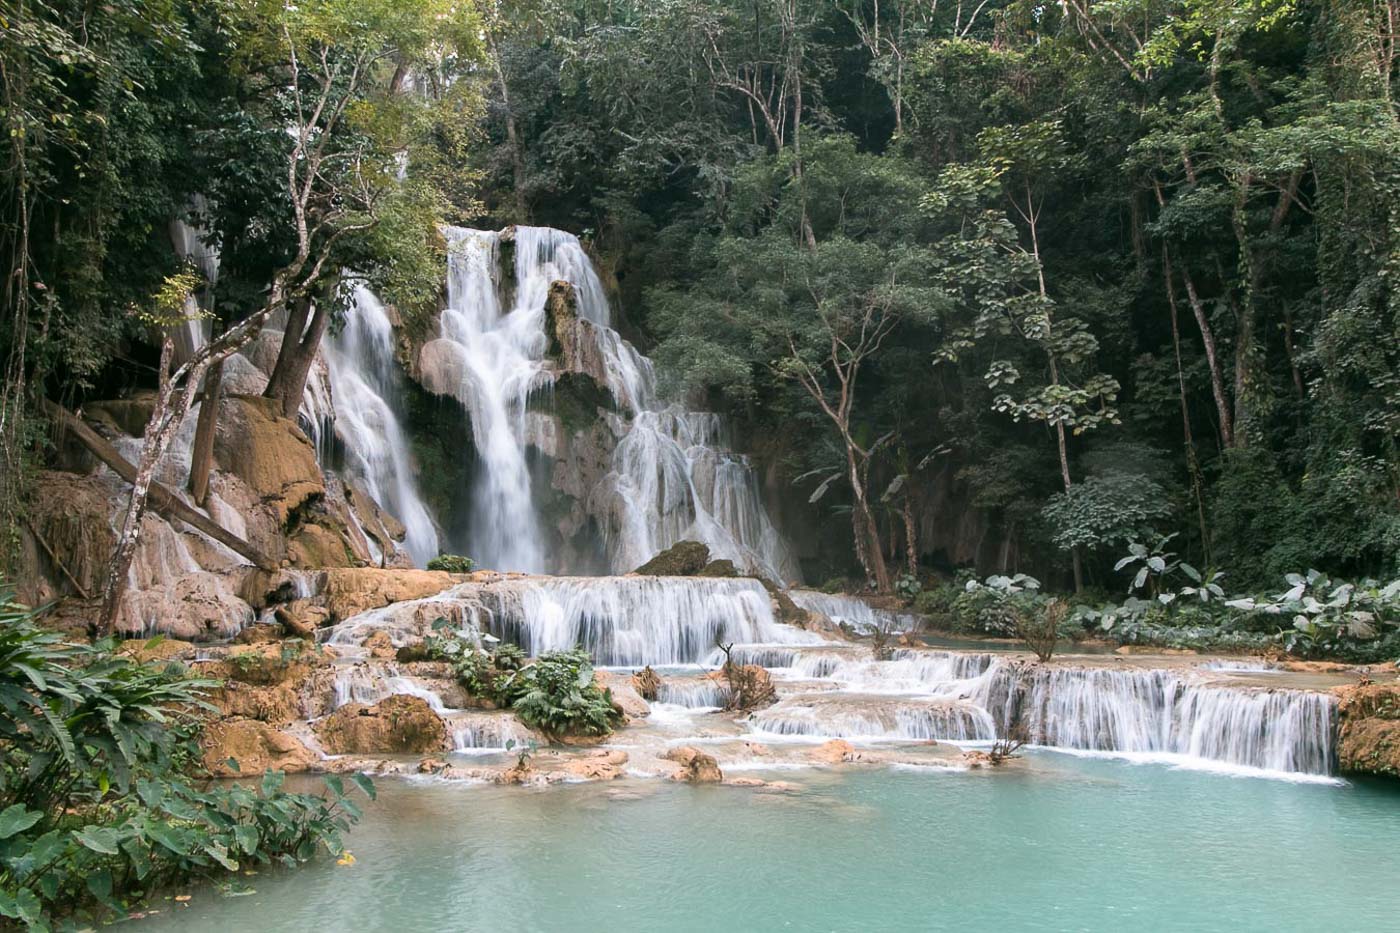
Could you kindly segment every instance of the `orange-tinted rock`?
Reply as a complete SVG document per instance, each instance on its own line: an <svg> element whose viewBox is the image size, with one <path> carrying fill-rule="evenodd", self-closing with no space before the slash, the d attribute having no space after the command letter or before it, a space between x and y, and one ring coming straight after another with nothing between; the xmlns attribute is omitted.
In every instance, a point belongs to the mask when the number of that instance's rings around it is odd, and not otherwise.
<svg viewBox="0 0 1400 933"><path fill-rule="evenodd" d="M211 774L222 777L257 775L268 769L292 773L308 771L317 761L317 756L297 739L281 732L264 722L247 718L213 723L206 727L201 743L204 765Z"/></svg>

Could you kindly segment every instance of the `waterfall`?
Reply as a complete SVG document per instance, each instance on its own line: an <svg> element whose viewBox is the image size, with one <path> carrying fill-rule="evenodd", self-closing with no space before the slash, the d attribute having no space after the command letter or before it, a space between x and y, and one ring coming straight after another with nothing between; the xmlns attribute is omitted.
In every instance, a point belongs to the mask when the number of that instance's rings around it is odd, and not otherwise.
<svg viewBox="0 0 1400 933"><path fill-rule="evenodd" d="M482 589L495 604L487 624L494 636L520 644L530 655L582 646L600 665L621 666L693 664L707 659L718 641L744 643L819 644L820 637L776 622L767 591L756 581L745 579L608 577L505 581Z"/></svg>
<svg viewBox="0 0 1400 933"><path fill-rule="evenodd" d="M841 594L827 594L816 591L794 588L788 594L799 607L825 616L834 622L847 624L862 632L881 630L889 632L900 631L911 631L920 624L919 617L906 613L898 613L873 607L860 598Z"/></svg>
<svg viewBox="0 0 1400 933"><path fill-rule="evenodd" d="M800 696L752 714L749 722L757 732L774 735L878 739L965 741L992 740L996 735L996 723L987 711L969 703L905 698L892 702L887 698L869 698L854 694L836 693Z"/></svg>
<svg viewBox="0 0 1400 933"><path fill-rule="evenodd" d="M1326 775L1334 770L1335 699L1329 695L1299 690L1254 690L1191 682L1171 671L1056 668L1038 666L1018 680L1003 717L1015 716L1026 725L1031 741L1057 747L1082 750L1169 754L1283 772Z"/></svg>
<svg viewBox="0 0 1400 933"><path fill-rule="evenodd" d="M541 520L534 500L527 449L544 431L526 412L532 395L548 393L556 374L544 354L550 344L545 307L551 285L562 280L574 288L576 320L565 363L594 379L609 392L621 415L609 416L618 438L608 473L587 496L589 510L601 517L610 566L617 573L629 571L681 539L706 542L713 556L781 581L797 578L797 568L761 503L756 480L747 461L726 448L719 416L666 405L657 396L652 363L610 327L611 313L605 288L577 237L551 228L516 226L511 234L514 256L511 281L501 281L501 233L452 227L443 229L449 244L447 306L441 317L439 338L424 348L422 365L429 388L450 392L468 408L481 469L473 494L471 553L484 565L499 569L538 572L557 570L546 551Z"/></svg>
<svg viewBox="0 0 1400 933"><path fill-rule="evenodd" d="M547 570L540 524L532 496L525 440L526 405L531 393L550 382L541 362L545 348L544 305L549 282L541 275L518 276L517 302L510 310L503 307L498 271L500 236L496 233L448 227L444 230L449 246L446 307L441 314L439 352L447 357L454 394L470 412L474 442L482 466L473 493L471 553L483 564L497 569L539 572Z"/></svg>
<svg viewBox="0 0 1400 933"><path fill-rule="evenodd" d="M334 434L343 447L345 476L357 480L376 502L405 526L404 546L419 567L438 554L439 537L430 514L417 489L410 459L408 440L395 412L402 409L402 391L394 358L394 333L385 307L369 289L361 283L354 288L353 300L342 329L327 342L326 353L331 389L335 399Z"/></svg>

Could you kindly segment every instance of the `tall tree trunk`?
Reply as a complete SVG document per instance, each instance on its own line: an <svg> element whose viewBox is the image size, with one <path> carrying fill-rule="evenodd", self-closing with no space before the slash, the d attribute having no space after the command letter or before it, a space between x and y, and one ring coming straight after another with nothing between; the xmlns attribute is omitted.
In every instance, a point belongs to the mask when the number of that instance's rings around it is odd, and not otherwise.
<svg viewBox="0 0 1400 933"><path fill-rule="evenodd" d="M207 499L213 462L213 451L219 411L223 394L222 380L224 361L220 360L210 365L204 381L203 399L201 403L191 455L189 489L196 505L203 508Z"/></svg>
<svg viewBox="0 0 1400 933"><path fill-rule="evenodd" d="M1210 564L1210 542L1203 497L1203 479L1194 447L1182 357L1173 267L1169 247L1163 243L1163 259L1164 277L1166 281L1173 343L1178 379L1180 405L1183 422L1183 441L1189 475L1196 504L1205 566Z"/></svg>
<svg viewBox="0 0 1400 933"><path fill-rule="evenodd" d="M511 158L513 191L515 204L516 223L525 224L530 220L528 201L525 184L526 170L522 136L520 132L511 100L507 79L501 62L498 45L493 41L490 48L492 61L501 92L501 99L504 112L507 143Z"/></svg>
<svg viewBox="0 0 1400 933"><path fill-rule="evenodd" d="M308 376L329 322L331 302L327 299L316 303L304 333L290 327L284 336L276 367L264 393L265 397L277 399L281 405L283 415L288 418L295 418L300 408ZM306 311L303 303L300 320L305 321Z"/></svg>
<svg viewBox="0 0 1400 933"><path fill-rule="evenodd" d="M183 415L172 417L172 399L170 367L174 344L168 333L163 338L160 362L160 384L152 414L143 434L142 454L138 463L130 500L119 532L117 544L108 568L101 609L94 631L95 637L106 637L113 632L117 615L128 585L128 577L140 535L140 529L156 467L168 446ZM187 396L182 407L187 410L189 401Z"/></svg>
<svg viewBox="0 0 1400 933"><path fill-rule="evenodd" d="M848 476L853 496L853 529L858 557L868 577L874 580L877 589L881 592L887 592L891 587L878 530L878 525L870 508L853 440L847 435L845 439L848 464Z"/></svg>
<svg viewBox="0 0 1400 933"><path fill-rule="evenodd" d="M919 553L911 497L906 494L904 498L902 511L905 535L907 569L910 575L918 577Z"/></svg>

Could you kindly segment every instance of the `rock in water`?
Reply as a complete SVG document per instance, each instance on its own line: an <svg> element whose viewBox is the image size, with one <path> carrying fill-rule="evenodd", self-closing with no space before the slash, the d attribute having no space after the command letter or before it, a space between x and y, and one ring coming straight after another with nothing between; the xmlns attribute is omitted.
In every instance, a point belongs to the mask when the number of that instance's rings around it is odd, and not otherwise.
<svg viewBox="0 0 1400 933"><path fill-rule="evenodd" d="M214 722L206 728L202 741L205 768L213 775L219 777L256 776L269 769L292 773L308 771L317 760L316 756L297 739L281 732L266 723L248 719Z"/></svg>
<svg viewBox="0 0 1400 933"><path fill-rule="evenodd" d="M721 783L724 777L715 758L689 746L680 746L667 751L662 757L682 765L679 769L671 775L672 779L696 784L703 783Z"/></svg>
<svg viewBox="0 0 1400 933"><path fill-rule="evenodd" d="M1347 772L1381 774L1400 777L1400 682L1362 685L1345 689L1340 693L1338 743L1338 763L1341 770Z"/></svg>
<svg viewBox="0 0 1400 933"><path fill-rule="evenodd" d="M709 549L705 544L694 541L681 541L658 554L634 571L640 575L669 576L695 576L701 573L709 562Z"/></svg>
<svg viewBox="0 0 1400 933"><path fill-rule="evenodd" d="M449 746L446 724L421 697L393 695L372 706L351 703L341 707L315 726L317 737L328 754L420 754L444 750Z"/></svg>

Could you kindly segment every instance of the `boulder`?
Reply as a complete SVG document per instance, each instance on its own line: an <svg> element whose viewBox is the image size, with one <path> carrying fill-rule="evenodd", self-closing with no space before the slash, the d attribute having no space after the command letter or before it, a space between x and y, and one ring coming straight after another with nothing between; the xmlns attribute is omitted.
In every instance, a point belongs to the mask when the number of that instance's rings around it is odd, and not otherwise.
<svg viewBox="0 0 1400 933"><path fill-rule="evenodd" d="M39 605L59 596L81 591L90 596L100 596L106 569L115 545L110 516L109 491L99 477L56 471L40 471L35 475L33 495L29 497L25 522L20 525L21 563L14 577L19 598L29 605Z"/></svg>
<svg viewBox="0 0 1400 933"><path fill-rule="evenodd" d="M384 660L395 659L398 651L389 635L386 631L380 630L374 632L364 640L363 646L369 651L371 658Z"/></svg>
<svg viewBox="0 0 1400 933"><path fill-rule="evenodd" d="M281 641L285 634L285 628L280 624L271 624L257 623L242 630L233 641L241 645L267 644Z"/></svg>
<svg viewBox="0 0 1400 933"><path fill-rule="evenodd" d="M583 757L566 759L559 768L570 780L613 780L625 776L625 767L629 759L627 752L620 750L599 750Z"/></svg>
<svg viewBox="0 0 1400 933"><path fill-rule="evenodd" d="M441 592L466 578L441 571L367 568L342 568L325 571L320 601L329 612L334 623L366 611L383 607L397 602L424 598Z"/></svg>
<svg viewBox="0 0 1400 933"><path fill-rule="evenodd" d="M631 683L631 678L623 679L620 675L595 670L594 678L599 687L610 691L613 708L628 719L644 718L650 715L650 707L647 702Z"/></svg>
<svg viewBox="0 0 1400 933"><path fill-rule="evenodd" d="M317 737L327 754L422 754L444 750L449 746L446 724L422 698L395 694L371 706L351 703L343 706L314 726Z"/></svg>
<svg viewBox="0 0 1400 933"><path fill-rule="evenodd" d="M723 775L715 758L691 746L679 746L668 750L661 758L675 762L682 766L670 776L673 780L694 783L719 783L723 781Z"/></svg>
<svg viewBox="0 0 1400 933"><path fill-rule="evenodd" d="M1364 773L1400 777L1400 682L1365 684L1344 688L1339 693L1338 765L1343 772Z"/></svg>
<svg viewBox="0 0 1400 933"><path fill-rule="evenodd" d="M851 743L840 739L834 739L812 749L808 753L809 757L816 761L832 764L836 764L858 760L858 755Z"/></svg>
<svg viewBox="0 0 1400 933"><path fill-rule="evenodd" d="M211 723L206 727L201 743L204 766L213 775L219 777L255 776L269 769L292 773L307 771L317 763L317 756L297 739L281 732L264 722L248 719L238 719Z"/></svg>
<svg viewBox="0 0 1400 933"><path fill-rule="evenodd" d="M703 570L709 562L709 549L705 544L693 541L681 541L658 554L634 571L640 575L673 576L695 576Z"/></svg>
<svg viewBox="0 0 1400 933"><path fill-rule="evenodd" d="M279 520L285 524L293 513L313 497L325 495L325 488L312 444L294 421L282 416L278 400L245 396L229 396L224 398L214 442L214 459L219 468L233 474L246 483L262 502L273 508Z"/></svg>
<svg viewBox="0 0 1400 933"><path fill-rule="evenodd" d="M301 717L300 693L294 685L287 683L268 685L255 685L227 679L221 688L211 693L207 699L218 711L220 717L224 719L247 719L260 721L276 726L284 726Z"/></svg>
<svg viewBox="0 0 1400 933"><path fill-rule="evenodd" d="M731 560L726 559L712 560L703 567L697 575L703 577L735 578L740 576L739 570Z"/></svg>

